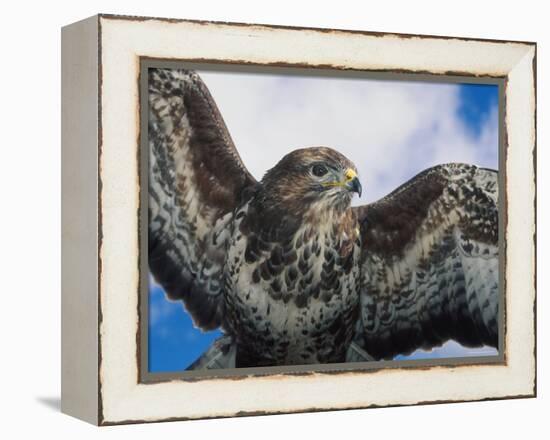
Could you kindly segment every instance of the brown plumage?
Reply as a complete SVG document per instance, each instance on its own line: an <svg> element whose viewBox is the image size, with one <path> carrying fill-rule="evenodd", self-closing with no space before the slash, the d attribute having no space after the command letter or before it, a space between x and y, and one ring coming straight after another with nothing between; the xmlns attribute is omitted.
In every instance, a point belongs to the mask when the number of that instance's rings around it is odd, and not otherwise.
<svg viewBox="0 0 550 440"><path fill-rule="evenodd" d="M336 186L334 182L344 182L345 172L355 174L355 166L337 151L324 147L297 150L284 157L250 192L250 197L236 213L233 233L228 245L226 280L226 305L227 328L237 341L237 366L248 366L305 363L343 362L353 334L352 330L358 308L359 243L358 224L355 214L349 207L352 192L359 189L355 176L346 186Z"/></svg>
<svg viewBox="0 0 550 440"><path fill-rule="evenodd" d="M194 364L196 368L321 363L386 358L421 347L429 348L452 338L466 345L498 344L498 221L496 172L459 164L442 165L420 174L377 203L357 208L350 208L352 194L361 191L354 163L330 147L297 149L284 157L257 183L244 166L210 94L195 72L171 69L149 69L149 124L150 162L149 185L149 264L152 273L171 299L181 299L197 325L205 329L221 327L227 336Z"/></svg>

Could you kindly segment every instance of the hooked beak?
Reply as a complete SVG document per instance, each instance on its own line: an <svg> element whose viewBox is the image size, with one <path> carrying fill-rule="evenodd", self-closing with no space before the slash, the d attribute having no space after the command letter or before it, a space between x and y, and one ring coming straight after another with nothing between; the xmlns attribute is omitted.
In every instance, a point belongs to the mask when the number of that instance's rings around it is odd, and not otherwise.
<svg viewBox="0 0 550 440"><path fill-rule="evenodd" d="M356 192L357 193L359 197L361 197L362 191L362 187L356 172L352 169L351 168L347 170L346 169L345 178L345 185L348 190L352 192Z"/></svg>

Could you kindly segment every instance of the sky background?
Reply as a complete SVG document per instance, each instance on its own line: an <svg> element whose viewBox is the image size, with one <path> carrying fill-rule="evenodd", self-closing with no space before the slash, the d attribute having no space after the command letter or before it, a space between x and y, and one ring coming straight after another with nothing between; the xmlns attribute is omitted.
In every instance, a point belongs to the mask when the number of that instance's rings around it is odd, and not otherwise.
<svg viewBox="0 0 550 440"><path fill-rule="evenodd" d="M426 168L445 162L465 162L498 170L498 87L494 85L453 84L428 82L384 81L365 79L227 72L198 71L217 104L246 167L258 180L285 154L297 148L324 145L337 149L356 164L363 189L362 199L355 198L353 204L359 205L375 201ZM197 358L221 333L217 331L205 333L195 328L181 303L167 300L161 287L150 277L149 298L149 370L153 372L182 371ZM395 359L438 358L497 354L496 350L488 347L468 349L451 340L441 347L427 352L419 350L410 356L399 356Z"/></svg>

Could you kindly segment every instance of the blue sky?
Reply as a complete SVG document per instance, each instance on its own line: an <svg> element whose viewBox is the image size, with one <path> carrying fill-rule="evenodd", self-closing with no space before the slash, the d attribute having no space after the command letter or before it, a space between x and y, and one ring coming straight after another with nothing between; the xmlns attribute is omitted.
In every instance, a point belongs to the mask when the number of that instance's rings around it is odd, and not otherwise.
<svg viewBox="0 0 550 440"><path fill-rule="evenodd" d="M154 372L177 371L183 370L202 354L205 349L221 334L219 331L203 332L195 328L190 317L180 303L167 300L164 292L158 284L150 281L149 292L149 371Z"/></svg>
<svg viewBox="0 0 550 440"><path fill-rule="evenodd" d="M217 103L243 160L250 172L258 179L286 153L296 148L317 145L329 145L339 150L357 165L364 191L363 199L353 201L358 205L376 200L422 170L438 163L457 161L498 169L498 86L415 82L398 82L318 77L303 77L217 72L199 72ZM168 301L161 288L151 278L149 292L149 371L154 372L182 371L199 356L221 332L217 331L205 333L195 328L181 303ZM428 352L418 351L407 357L401 355L398 359L431 358L496 354L495 350L489 348L467 349L454 342L449 342L442 347Z"/></svg>
<svg viewBox="0 0 550 440"><path fill-rule="evenodd" d="M461 85L459 88L460 103L458 111L458 115L464 122L466 129L470 130L476 136L480 135L489 115L492 110L497 108L498 104L498 88L495 86L491 86L479 84L470 84L468 85Z"/></svg>

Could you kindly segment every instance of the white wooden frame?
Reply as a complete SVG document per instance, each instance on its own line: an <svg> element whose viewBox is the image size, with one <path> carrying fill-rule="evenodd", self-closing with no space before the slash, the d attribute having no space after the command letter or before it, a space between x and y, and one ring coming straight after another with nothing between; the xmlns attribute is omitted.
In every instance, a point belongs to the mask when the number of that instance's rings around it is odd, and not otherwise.
<svg viewBox="0 0 550 440"><path fill-rule="evenodd" d="M65 27L62 34L63 112L62 140L63 144L63 234L62 411L97 425L285 412L416 404L429 402L478 400L534 396L536 392L535 319L535 145L536 45L529 43L307 29L109 16L101 15ZM394 368L375 371L252 376L239 380L223 378L141 384L138 379L139 241L139 87L140 57L181 60L325 67L377 71L500 77L505 78L506 180L506 222L505 362L497 364L416 368Z"/></svg>

